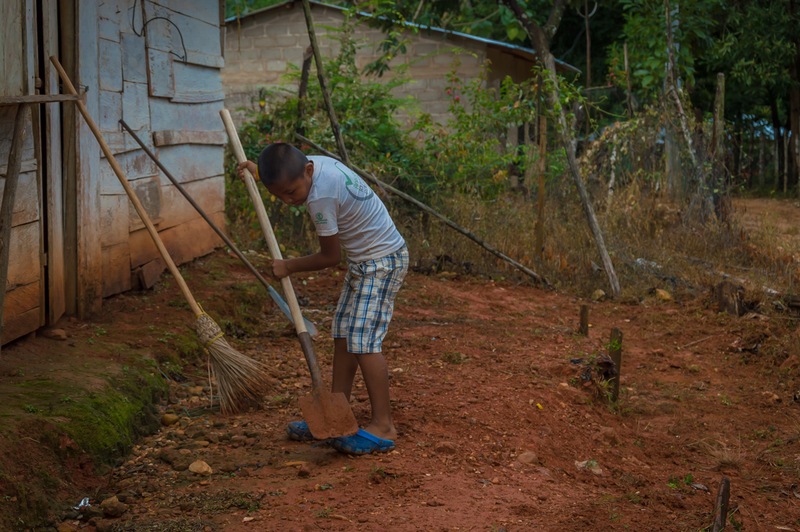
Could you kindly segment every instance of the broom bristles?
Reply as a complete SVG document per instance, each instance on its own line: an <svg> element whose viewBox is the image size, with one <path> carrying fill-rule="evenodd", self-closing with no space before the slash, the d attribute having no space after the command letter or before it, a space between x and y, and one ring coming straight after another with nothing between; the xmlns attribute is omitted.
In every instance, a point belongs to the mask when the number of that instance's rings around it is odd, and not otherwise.
<svg viewBox="0 0 800 532"><path fill-rule="evenodd" d="M237 351L226 341L220 328L206 313L197 317L196 329L201 340L207 347L211 362L211 371L217 383L221 412L226 413L234 413L238 411L250 400L258 400L262 395L268 384L263 364Z"/></svg>

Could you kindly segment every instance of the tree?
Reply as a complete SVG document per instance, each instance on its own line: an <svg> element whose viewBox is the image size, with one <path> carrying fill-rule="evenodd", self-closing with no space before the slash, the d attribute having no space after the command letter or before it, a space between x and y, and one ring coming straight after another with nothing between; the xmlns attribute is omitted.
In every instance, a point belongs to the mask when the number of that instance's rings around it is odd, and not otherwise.
<svg viewBox="0 0 800 532"><path fill-rule="evenodd" d="M519 0L497 0L512 11L528 35L540 62L549 81L550 89L548 96L550 106L557 119L556 129L561 143L565 150L570 171L604 266L614 296L621 295L620 285L613 264L606 248L603 236L586 189L576 157L576 143L573 132L567 123L566 114L561 104L559 81L556 71L555 59L550 50L550 43L557 30L567 4L566 0L554 0L553 4L546 22L543 26L537 23Z"/></svg>

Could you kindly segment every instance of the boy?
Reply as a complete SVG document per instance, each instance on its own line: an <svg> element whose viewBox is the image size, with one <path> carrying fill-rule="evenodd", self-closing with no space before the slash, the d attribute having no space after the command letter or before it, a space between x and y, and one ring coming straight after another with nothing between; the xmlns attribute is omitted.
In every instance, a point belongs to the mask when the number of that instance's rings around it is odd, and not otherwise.
<svg viewBox="0 0 800 532"><path fill-rule="evenodd" d="M356 371L360 367L371 402L372 416L370 424L355 435L333 439L331 445L340 452L360 454L392 451L397 434L391 418L388 376L388 369L380 348L392 316L394 299L408 271L408 251L404 240L397 230L386 208L370 187L341 162L325 156L306 156L291 144L277 143L266 147L259 156L257 166L249 161L239 165L239 175L246 166L271 193L285 203L297 206L305 205L315 225L320 244L320 252L305 257L272 261L273 276L280 279L296 272L315 271L335 266L341 261L341 247L346 251L348 268L332 326L335 348L333 367L332 393L342 392L349 400ZM305 421L295 421L286 426L291 439L306 441L314 439Z"/></svg>

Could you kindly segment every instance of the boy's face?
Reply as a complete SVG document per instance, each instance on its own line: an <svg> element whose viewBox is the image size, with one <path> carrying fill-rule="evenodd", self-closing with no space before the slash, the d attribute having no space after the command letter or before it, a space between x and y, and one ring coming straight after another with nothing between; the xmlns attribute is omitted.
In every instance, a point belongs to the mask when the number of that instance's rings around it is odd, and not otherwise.
<svg viewBox="0 0 800 532"><path fill-rule="evenodd" d="M308 196L312 182L313 170L313 163L309 162L306 166L302 175L294 178L287 178L275 184L266 186L269 192L278 198L284 203L299 206L304 204Z"/></svg>

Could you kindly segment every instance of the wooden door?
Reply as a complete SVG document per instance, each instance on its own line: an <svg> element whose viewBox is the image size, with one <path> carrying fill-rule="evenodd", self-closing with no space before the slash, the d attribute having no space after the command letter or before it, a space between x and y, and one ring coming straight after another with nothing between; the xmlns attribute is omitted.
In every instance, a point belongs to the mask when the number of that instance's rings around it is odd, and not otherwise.
<svg viewBox="0 0 800 532"><path fill-rule="evenodd" d="M23 154L23 160L12 220L8 275L5 286L6 292L2 341L5 343L35 330L44 324L45 294L43 273L44 263L41 184L40 145L38 120L40 116L36 108L32 107L31 120L25 125L28 129ZM34 0L5 0L0 3L0 97L35 93L37 57ZM11 144L16 107L0 106L0 191L4 186L9 152Z"/></svg>

